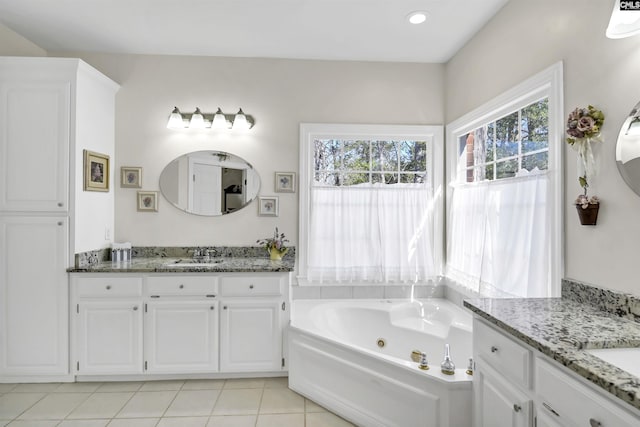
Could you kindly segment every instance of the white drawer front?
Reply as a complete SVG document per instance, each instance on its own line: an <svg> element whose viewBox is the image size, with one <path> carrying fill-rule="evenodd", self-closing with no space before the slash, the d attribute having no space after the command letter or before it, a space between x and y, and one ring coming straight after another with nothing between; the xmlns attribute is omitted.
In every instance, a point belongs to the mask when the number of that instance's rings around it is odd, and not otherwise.
<svg viewBox="0 0 640 427"><path fill-rule="evenodd" d="M585 426L595 425L603 427L627 427L638 426L638 420L630 414L569 375L554 367L542 359L537 359L535 376L537 396L539 410L547 413L550 418L554 419L561 425L566 426L570 425Z"/></svg>
<svg viewBox="0 0 640 427"><path fill-rule="evenodd" d="M508 379L525 388L530 388L531 384L530 377L531 356L531 351L515 342L510 338L492 329L488 326L478 320L474 320L473 328L474 342L474 348L476 353L476 357L481 357L495 369Z"/></svg>
<svg viewBox="0 0 640 427"><path fill-rule="evenodd" d="M282 278L279 276L240 276L236 277L230 276L221 278L221 296L277 296L282 294Z"/></svg>
<svg viewBox="0 0 640 427"><path fill-rule="evenodd" d="M79 297L117 297L142 296L142 279L134 277L87 277L77 279L77 293Z"/></svg>
<svg viewBox="0 0 640 427"><path fill-rule="evenodd" d="M163 295L172 296L178 296L182 295L189 296L202 296L217 295L218 289L217 278L210 276L191 276L170 275L166 276L150 276L146 278L146 290L148 295L153 296L159 296Z"/></svg>

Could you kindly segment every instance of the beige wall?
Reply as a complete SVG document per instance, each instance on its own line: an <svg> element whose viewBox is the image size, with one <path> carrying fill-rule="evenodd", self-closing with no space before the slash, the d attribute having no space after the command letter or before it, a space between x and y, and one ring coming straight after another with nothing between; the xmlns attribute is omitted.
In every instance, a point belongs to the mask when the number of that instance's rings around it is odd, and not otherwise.
<svg viewBox="0 0 640 427"><path fill-rule="evenodd" d="M262 180L261 195L279 195L280 215L276 218L258 216L256 202L235 213L215 218L190 215L176 209L161 196L158 214L136 212L136 189L120 189L120 177L116 177L115 241L130 241L135 245L254 245L256 239L269 236L276 225L296 244L298 223L298 193L274 193L274 171L298 171L299 123L307 122L418 124L444 124L444 65L291 60L219 58L201 57L103 55L73 53L121 84L116 101L116 159L114 173L118 174L121 166L143 166L143 190L158 190L159 176L164 166L179 155L196 150L210 149L227 151L238 155L254 165ZM256 118L256 126L247 133L236 135L215 132L173 131L165 128L168 116L174 105L189 113L199 106L204 112L214 112L218 106L228 113L235 113L239 107Z"/></svg>
<svg viewBox="0 0 640 427"><path fill-rule="evenodd" d="M46 51L4 25L0 24L0 56L48 56Z"/></svg>
<svg viewBox="0 0 640 427"><path fill-rule="evenodd" d="M446 123L450 122L539 71L560 60L564 62L565 117L575 107L591 104L603 110L606 118L602 133L604 141L598 152L599 174L589 193L599 195L602 201L597 227L580 226L572 202L581 191L576 178L576 154L565 145L565 205L565 277L640 295L640 281L637 274L640 236L640 197L630 190L620 176L615 165L615 144L619 128L631 109L640 99L640 36L618 40L606 39L605 34L613 2L598 0L511 0L485 28L472 39L446 66Z"/></svg>

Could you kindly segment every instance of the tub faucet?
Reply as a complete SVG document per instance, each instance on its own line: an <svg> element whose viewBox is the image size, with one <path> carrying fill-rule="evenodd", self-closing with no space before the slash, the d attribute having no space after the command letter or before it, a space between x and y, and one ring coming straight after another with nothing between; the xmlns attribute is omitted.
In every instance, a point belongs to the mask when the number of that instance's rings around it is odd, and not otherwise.
<svg viewBox="0 0 640 427"><path fill-rule="evenodd" d="M426 353L422 352L421 355L420 364L419 362L418 368L422 370L428 370L429 368L428 364L427 357Z"/></svg>
<svg viewBox="0 0 640 427"><path fill-rule="evenodd" d="M445 356L443 361L441 364L441 371L443 374L450 375L454 375L455 373L455 365L450 356L450 349L449 344L445 344Z"/></svg>

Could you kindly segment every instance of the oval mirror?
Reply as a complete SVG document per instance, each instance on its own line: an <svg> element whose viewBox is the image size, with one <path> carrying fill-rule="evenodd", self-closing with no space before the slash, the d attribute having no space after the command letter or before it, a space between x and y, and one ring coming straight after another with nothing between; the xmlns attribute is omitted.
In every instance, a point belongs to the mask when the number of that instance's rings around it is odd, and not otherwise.
<svg viewBox="0 0 640 427"><path fill-rule="evenodd" d="M628 117L623 124L619 134L616 146L616 164L621 175L625 181L633 191L640 195L640 103L638 103L631 111Z"/></svg>
<svg viewBox="0 0 640 427"><path fill-rule="evenodd" d="M218 216L234 212L249 204L258 194L260 186L260 177L250 164L240 157L229 153L217 151L198 151L185 154L175 159L167 165L161 173L159 186L162 194L174 206L188 213L207 216Z"/></svg>

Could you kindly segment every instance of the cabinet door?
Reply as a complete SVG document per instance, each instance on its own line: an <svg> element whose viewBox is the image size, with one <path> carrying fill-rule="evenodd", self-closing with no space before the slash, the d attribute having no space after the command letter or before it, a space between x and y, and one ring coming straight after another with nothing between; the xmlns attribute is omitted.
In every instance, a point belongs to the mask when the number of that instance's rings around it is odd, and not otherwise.
<svg viewBox="0 0 640 427"><path fill-rule="evenodd" d="M67 374L69 369L68 342L68 281L66 272L68 247L68 221L66 217L0 217L0 375L54 375Z"/></svg>
<svg viewBox="0 0 640 427"><path fill-rule="evenodd" d="M23 81L10 79L0 83L0 171L0 210L9 211L38 211L63 212L68 210L69 172L70 86L70 82L61 81Z"/></svg>
<svg viewBox="0 0 640 427"><path fill-rule="evenodd" d="M82 302L77 307L76 314L79 318L77 327L78 333L78 359L77 374L134 374L143 372L142 345L142 305L139 299L130 301Z"/></svg>
<svg viewBox="0 0 640 427"><path fill-rule="evenodd" d="M256 301L222 300L221 320L220 365L221 371L226 372L273 371L282 369L282 332L281 319L282 301L278 300Z"/></svg>
<svg viewBox="0 0 640 427"><path fill-rule="evenodd" d="M532 400L512 385L497 372L489 368L483 359L479 358L476 362L476 368L473 385L475 402L475 427L527 427L531 425L531 414Z"/></svg>
<svg viewBox="0 0 640 427"><path fill-rule="evenodd" d="M217 302L213 301L153 301L146 304L144 339L145 343L145 363L147 372L155 373L218 372L218 335Z"/></svg>

